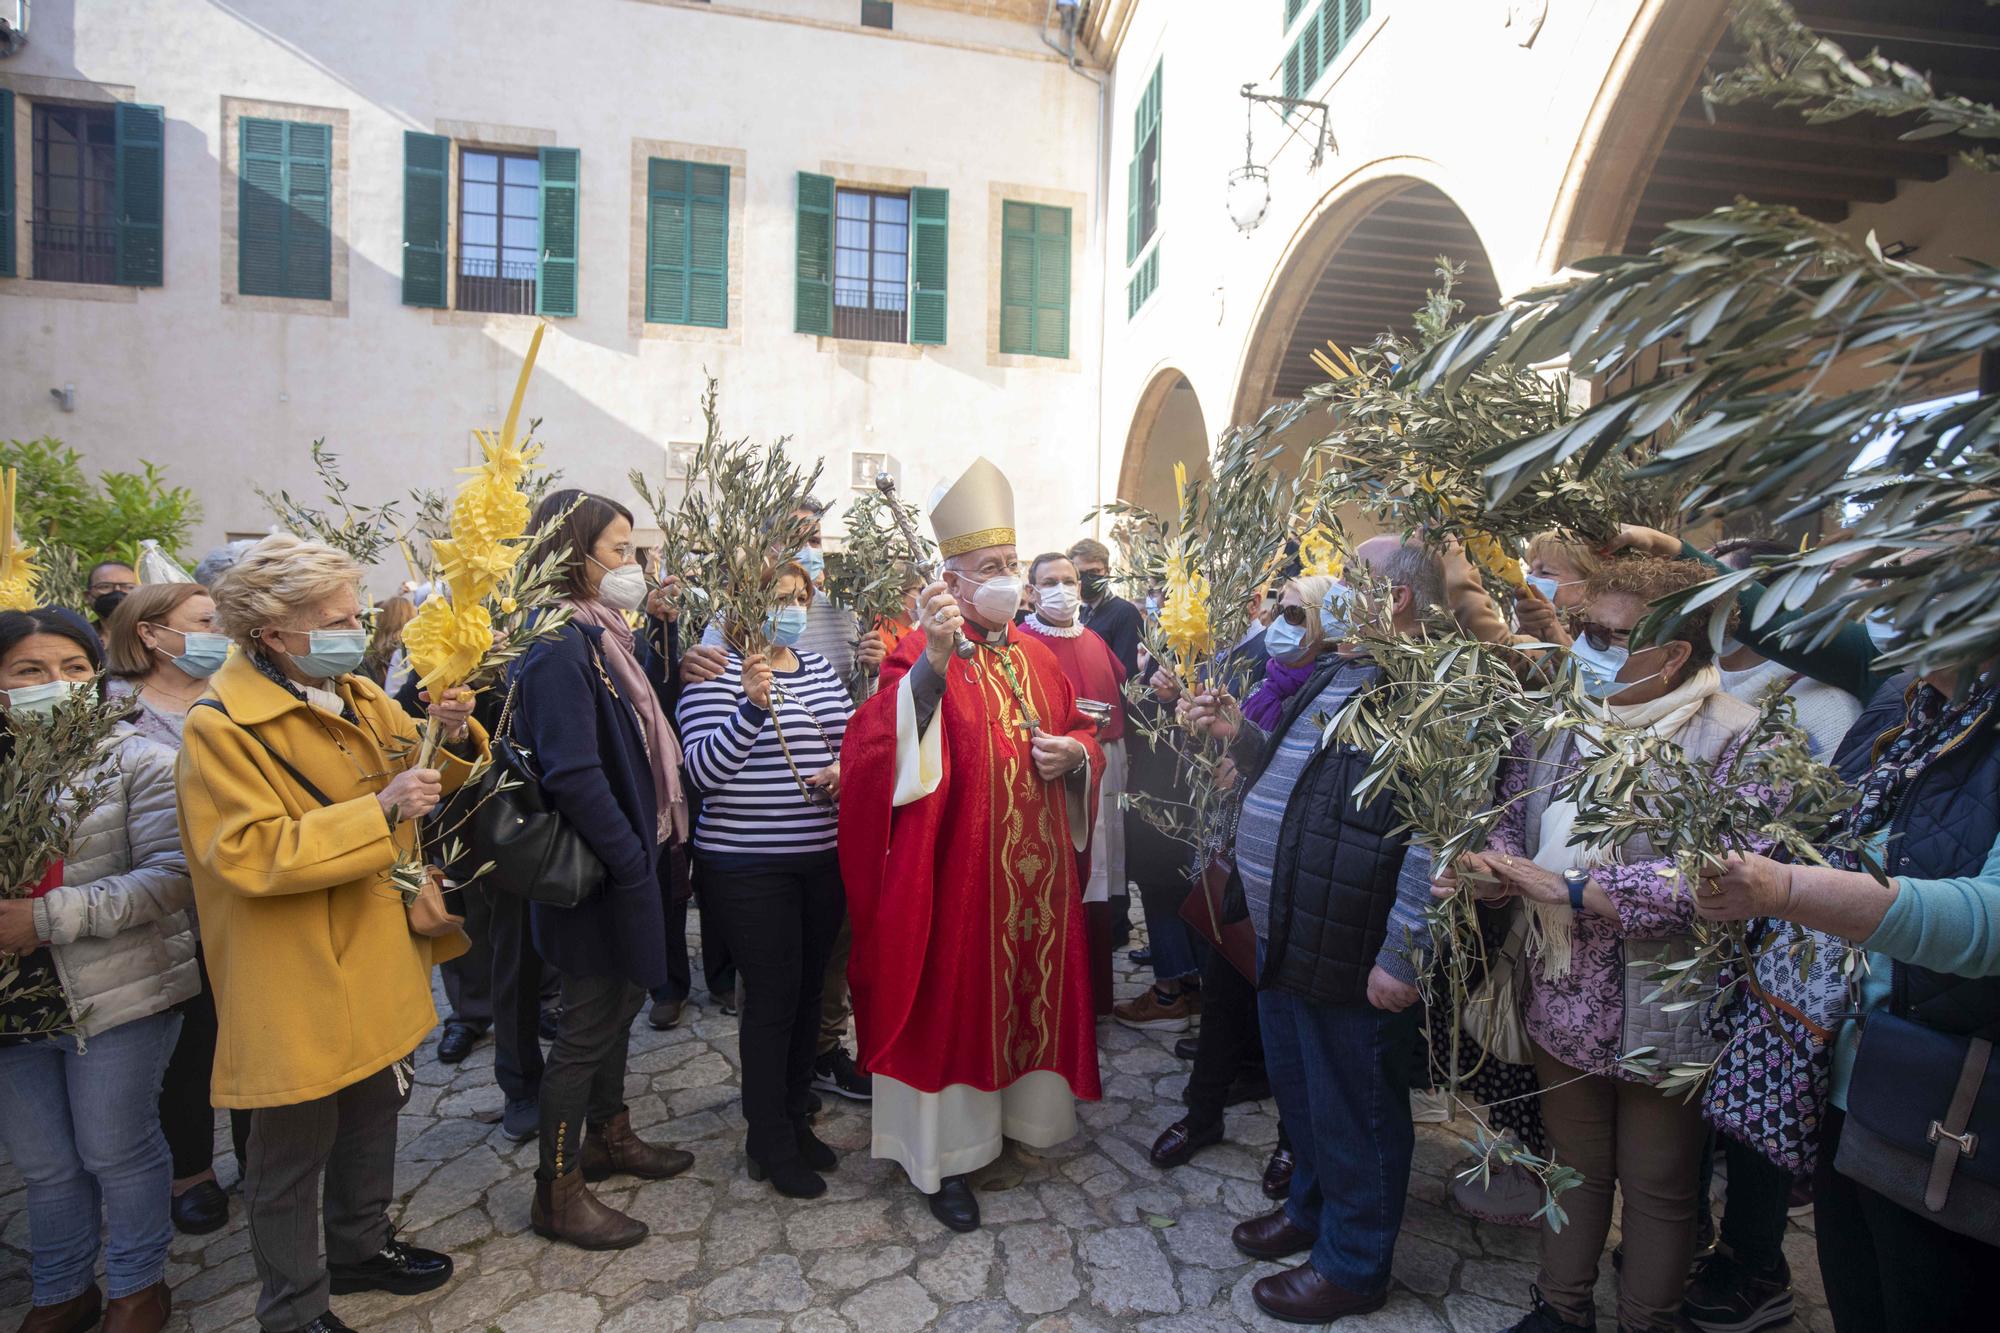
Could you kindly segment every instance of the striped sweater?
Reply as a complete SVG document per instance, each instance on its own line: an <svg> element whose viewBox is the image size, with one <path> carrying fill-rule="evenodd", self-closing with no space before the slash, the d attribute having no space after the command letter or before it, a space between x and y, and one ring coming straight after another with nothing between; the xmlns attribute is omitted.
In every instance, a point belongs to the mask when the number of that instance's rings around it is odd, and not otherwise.
<svg viewBox="0 0 2000 1333"><path fill-rule="evenodd" d="M676 710L684 751L684 772L702 794L693 840L696 850L712 855L774 857L826 854L836 850L836 807L809 804L801 793L791 765L803 779L835 762L852 707L845 687L824 657L798 650L798 671L773 674L777 727L772 727L772 714L746 700L740 686L741 656L730 650L724 674L715 680L684 686ZM789 766L777 735L780 728L792 759Z"/></svg>

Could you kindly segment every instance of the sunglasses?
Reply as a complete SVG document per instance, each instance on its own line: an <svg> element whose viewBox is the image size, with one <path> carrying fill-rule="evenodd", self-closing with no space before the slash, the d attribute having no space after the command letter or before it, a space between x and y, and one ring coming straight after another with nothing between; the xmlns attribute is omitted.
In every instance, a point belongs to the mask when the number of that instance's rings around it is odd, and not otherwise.
<svg viewBox="0 0 2000 1333"><path fill-rule="evenodd" d="M1574 623L1574 632L1576 636L1584 638L1594 650L1603 651L1614 646L1623 647L1629 645L1631 629L1615 629L1590 620L1580 620Z"/></svg>
<svg viewBox="0 0 2000 1333"><path fill-rule="evenodd" d="M1286 606L1279 609L1279 616L1289 624L1295 627L1304 627L1308 624L1307 608L1303 606Z"/></svg>

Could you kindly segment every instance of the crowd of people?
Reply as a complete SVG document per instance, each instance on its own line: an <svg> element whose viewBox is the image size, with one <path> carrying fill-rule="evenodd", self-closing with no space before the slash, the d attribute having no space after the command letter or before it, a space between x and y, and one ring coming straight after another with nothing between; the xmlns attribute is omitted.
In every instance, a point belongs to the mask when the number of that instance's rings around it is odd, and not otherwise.
<svg viewBox="0 0 2000 1333"><path fill-rule="evenodd" d="M902 616L867 626L827 596L822 538L770 554L763 620L684 637L683 588L637 549L632 513L608 497L557 491L534 514L530 560L555 559L567 616L482 690L423 690L396 641L422 589L368 614L355 562L322 543L281 534L216 552L187 583L145 583L116 561L89 571L89 609L0 613L0 752L78 690L128 701L94 807L30 896L0 899L0 954L60 992L73 1021L60 1034L0 1037L0 1138L27 1185L33 1302L21 1333L153 1333L168 1321L170 1237L223 1227L233 1205L215 1173L216 1110L228 1110L264 1330L337 1333L336 1294L431 1291L452 1280L453 1258L398 1238L391 1217L398 1120L419 1050L438 1026L433 968L449 1001L435 1054L454 1064L490 1035L507 1139L540 1142L528 1212L535 1235L595 1251L639 1244L648 1227L591 1190L608 1177L671 1178L692 1155L638 1134L623 1098L631 1030L684 1022L697 954L708 1001L738 1018L744 1172L788 1199L821 1196L842 1156L814 1132L823 1096L870 1104L873 1155L897 1162L945 1228L978 1228L982 1173L1009 1150L1053 1147L1077 1133L1076 1100L1099 1097L1097 1022L1169 1034L1189 1069L1184 1108L1150 1153L1169 1172L1226 1138L1228 1107L1274 1099L1282 1128L1261 1180L1274 1209L1234 1228L1243 1255L1290 1265L1253 1286L1259 1308L1311 1324L1378 1309L1388 1297L1419 1119L1473 1113L1521 1159L1461 1178L1453 1200L1475 1218L1538 1228L1541 1259L1520 1333L1586 1330L1615 1219L1618 1328L1743 1333L1791 1317L1786 1219L1809 1200L1828 1305L1839 1330L1972 1328L2000 1237L1870 1171L1883 1129L1862 1110L1890 1096L1917 1038L2000 1035L2000 680L1994 666L1889 677L1874 665L1893 628L1855 624L1808 648L1749 581L1734 602L1644 636L1648 606L1773 550L1739 539L1705 550L1642 528L1601 549L1546 534L1529 547L1527 583L1496 601L1459 551L1382 535L1357 546L1342 577L1286 570L1217 674L1187 680L1146 652L1148 608L1118 596L1100 542L1021 558L1007 479L982 459L930 506L942 568L907 580ZM1562 780L1592 758L1574 732L1520 735L1495 790L1461 796L1505 809L1485 847L1438 866L1328 719L1385 681L1368 638L1452 632L1515 648L1523 672L1567 654L1615 722L1667 739L1749 797L1774 798L1745 754L1766 696L1790 694L1814 752L1858 792L1824 864L1738 851L1687 887L1643 834L1606 853L1586 848ZM488 764L507 769L581 848L582 880L526 895L482 886L476 847L432 867L465 929L422 930L392 879L427 819L465 827ZM1426 959L1429 905L1474 895L1493 977L1518 1004L1519 1043L1438 1040L1456 1020ZM1820 945L1819 963L1692 1007L1658 995L1653 971L1689 956L1698 919ZM1224 748L1230 842L1209 864L1143 817L1134 800L1186 791L1162 727L1182 727ZM1109 984L1137 891L1152 985L1120 1002ZM1975 1151L1958 1105L1935 1107L1933 1194ZM1535 1160L1575 1169L1562 1229L1544 1224ZM1662 1069L1713 1060L1718 1072L1698 1096L1661 1088Z"/></svg>

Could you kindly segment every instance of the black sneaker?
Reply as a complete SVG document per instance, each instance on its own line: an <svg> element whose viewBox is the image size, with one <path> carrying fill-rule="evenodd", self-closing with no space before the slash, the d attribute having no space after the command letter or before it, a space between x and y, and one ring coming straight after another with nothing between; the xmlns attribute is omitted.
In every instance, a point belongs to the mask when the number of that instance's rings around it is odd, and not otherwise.
<svg viewBox="0 0 2000 1333"><path fill-rule="evenodd" d="M511 1142L524 1142L537 1136L540 1129L538 1098L531 1097L520 1099L509 1098L505 1103L502 1115L502 1134Z"/></svg>
<svg viewBox="0 0 2000 1333"><path fill-rule="evenodd" d="M1531 1284L1531 1307L1529 1313L1515 1324L1510 1326L1504 1333L1595 1333L1596 1327L1594 1317L1587 1323L1577 1324L1565 1320L1543 1299L1538 1287Z"/></svg>
<svg viewBox="0 0 2000 1333"><path fill-rule="evenodd" d="M815 1059L812 1087L852 1100L863 1101L872 1100L872 1077L859 1072L853 1059L842 1046L837 1046Z"/></svg>
<svg viewBox="0 0 2000 1333"><path fill-rule="evenodd" d="M447 1255L406 1244L392 1236L377 1254L357 1264L328 1264L330 1293L341 1294L377 1290L403 1295L421 1294L443 1286L451 1279L454 1261Z"/></svg>
<svg viewBox="0 0 2000 1333"><path fill-rule="evenodd" d="M1684 1317L1701 1333L1750 1333L1790 1322L1794 1307L1789 1266L1781 1255L1776 1265L1762 1274L1752 1272L1726 1252L1718 1252L1696 1267L1687 1289L1683 1310Z"/></svg>

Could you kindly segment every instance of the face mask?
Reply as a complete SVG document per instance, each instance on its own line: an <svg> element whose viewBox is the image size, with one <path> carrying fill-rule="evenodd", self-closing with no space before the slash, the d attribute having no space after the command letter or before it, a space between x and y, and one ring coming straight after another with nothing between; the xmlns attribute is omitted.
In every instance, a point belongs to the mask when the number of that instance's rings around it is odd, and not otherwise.
<svg viewBox="0 0 2000 1333"><path fill-rule="evenodd" d="M1526 582L1552 604L1563 584L1554 577L1531 574L1526 576Z"/></svg>
<svg viewBox="0 0 2000 1333"><path fill-rule="evenodd" d="M183 642L182 652L169 659L189 677L205 678L214 674L226 660L231 642L227 636L218 633L172 631L169 627L156 625L158 628L181 634Z"/></svg>
<svg viewBox="0 0 2000 1333"><path fill-rule="evenodd" d="M764 628L765 637L776 647L790 648L797 643L807 626L808 616L807 608L800 606L788 606L770 612L765 619Z"/></svg>
<svg viewBox="0 0 2000 1333"><path fill-rule="evenodd" d="M1725 637L1722 641L1719 652L1720 658L1727 658L1733 656L1742 649L1743 645L1736 639L1732 637Z"/></svg>
<svg viewBox="0 0 2000 1333"><path fill-rule="evenodd" d="M8 703L8 716L26 719L46 719L66 700L93 687L93 681L57 680L3 691Z"/></svg>
<svg viewBox="0 0 2000 1333"><path fill-rule="evenodd" d="M91 605L94 616L100 622L107 621L129 594L121 590L105 593L93 599Z"/></svg>
<svg viewBox="0 0 2000 1333"><path fill-rule="evenodd" d="M1322 602L1320 610L1324 634L1329 641L1339 642L1348 638L1352 632L1356 600L1353 590L1342 581L1336 581L1329 589ZM1280 619L1272 628L1284 622Z"/></svg>
<svg viewBox="0 0 2000 1333"><path fill-rule="evenodd" d="M1629 649L1611 646L1598 650L1585 637L1578 637L1571 646L1571 655L1581 668L1583 688L1594 698L1608 701L1628 689L1654 679L1658 672L1629 683L1617 678L1630 659Z"/></svg>
<svg viewBox="0 0 2000 1333"><path fill-rule="evenodd" d="M970 600L972 608L988 623L999 625L1011 621L1019 608L1024 582L1018 575L1003 575L994 577L977 584Z"/></svg>
<svg viewBox="0 0 2000 1333"><path fill-rule="evenodd" d="M1081 574L1081 594L1084 601L1095 602L1107 591L1109 582L1108 575L1094 573Z"/></svg>
<svg viewBox="0 0 2000 1333"><path fill-rule="evenodd" d="M1863 624L1872 642L1878 651L1887 651L1897 639L1897 628L1884 612L1878 610L1869 613Z"/></svg>
<svg viewBox="0 0 2000 1333"><path fill-rule="evenodd" d="M597 591L597 598L614 609L625 612L638 611L645 604L649 591L643 569L635 563L613 569L588 556L604 572Z"/></svg>
<svg viewBox="0 0 2000 1333"><path fill-rule="evenodd" d="M1039 608L1044 617L1065 624L1073 618L1080 604L1079 591L1074 585L1059 584L1038 590Z"/></svg>
<svg viewBox="0 0 2000 1333"><path fill-rule="evenodd" d="M806 570L815 585L823 578L825 567L825 558L821 549L809 545L802 548L795 557L797 563Z"/></svg>
<svg viewBox="0 0 2000 1333"><path fill-rule="evenodd" d="M368 632L364 630L337 630L313 630L308 633L308 653L290 656L294 665L310 679L328 680L351 673L359 667L365 655L368 642ZM282 647L267 638L266 643L283 651Z"/></svg>
<svg viewBox="0 0 2000 1333"><path fill-rule="evenodd" d="M1273 658L1288 665L1292 664L1304 645L1306 636L1304 627L1293 625L1281 617L1263 631L1265 646Z"/></svg>

